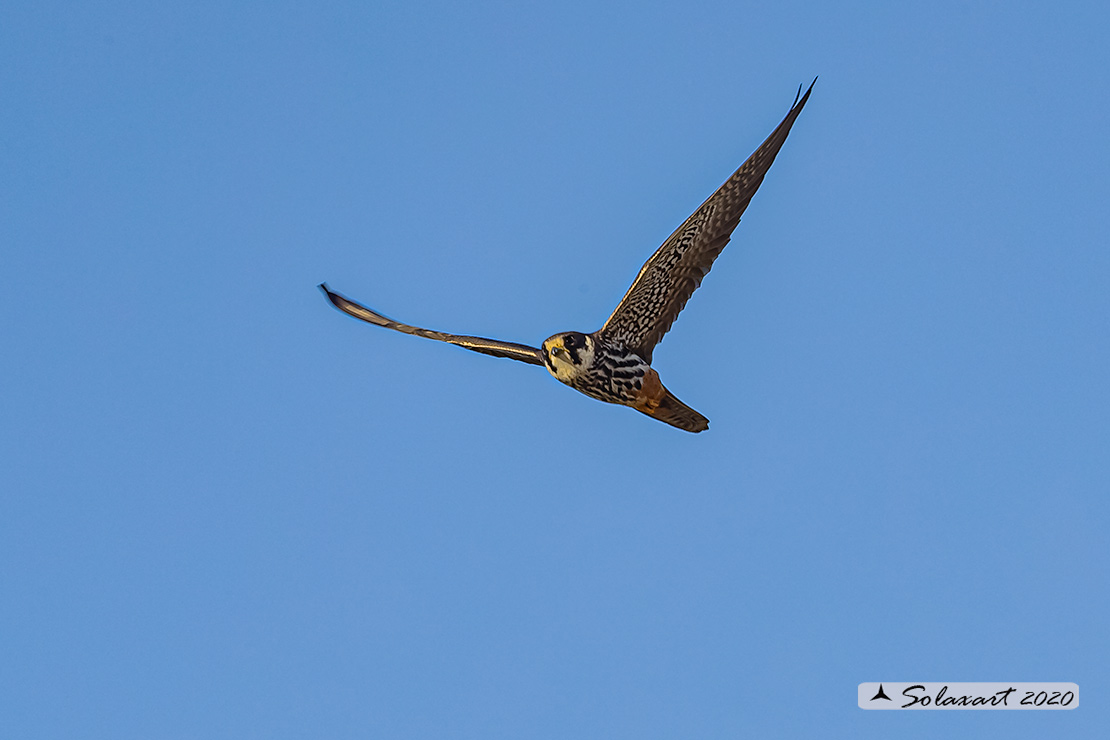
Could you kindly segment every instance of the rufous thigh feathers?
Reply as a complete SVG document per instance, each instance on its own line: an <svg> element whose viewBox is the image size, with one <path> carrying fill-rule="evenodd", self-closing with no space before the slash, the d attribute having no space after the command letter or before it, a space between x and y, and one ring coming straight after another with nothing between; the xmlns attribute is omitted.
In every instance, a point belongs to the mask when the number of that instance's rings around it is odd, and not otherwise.
<svg viewBox="0 0 1110 740"><path fill-rule="evenodd" d="M633 406L638 411L683 430L696 433L706 430L709 424L708 419L683 403L662 385L657 372L649 367L644 376L641 390Z"/></svg>

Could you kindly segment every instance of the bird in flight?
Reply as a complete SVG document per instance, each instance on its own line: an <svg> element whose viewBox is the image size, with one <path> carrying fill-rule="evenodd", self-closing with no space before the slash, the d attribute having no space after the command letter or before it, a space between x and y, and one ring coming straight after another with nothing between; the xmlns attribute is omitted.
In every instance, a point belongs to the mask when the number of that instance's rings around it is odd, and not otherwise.
<svg viewBox="0 0 1110 740"><path fill-rule="evenodd" d="M595 399L630 407L679 429L696 433L708 429L708 419L676 398L660 381L658 373L651 367L652 353L722 251L788 135L792 126L808 99L815 80L802 96L800 92L784 119L749 159L662 244L640 271L636 279L602 328L592 333L563 332L546 339L539 348L497 340L439 332L400 323L330 290L325 282L319 286L333 306L355 318L396 331L449 343L477 352L545 367L556 379Z"/></svg>

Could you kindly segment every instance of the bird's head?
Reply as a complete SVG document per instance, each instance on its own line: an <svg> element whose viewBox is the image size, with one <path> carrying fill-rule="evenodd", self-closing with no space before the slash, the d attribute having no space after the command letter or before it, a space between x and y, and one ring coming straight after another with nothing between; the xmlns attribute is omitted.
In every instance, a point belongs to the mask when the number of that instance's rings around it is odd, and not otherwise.
<svg viewBox="0 0 1110 740"><path fill-rule="evenodd" d="M542 352L545 363L550 372L558 379L565 382L593 364L594 352L594 342L590 336L576 332L568 332L554 335L542 343Z"/></svg>

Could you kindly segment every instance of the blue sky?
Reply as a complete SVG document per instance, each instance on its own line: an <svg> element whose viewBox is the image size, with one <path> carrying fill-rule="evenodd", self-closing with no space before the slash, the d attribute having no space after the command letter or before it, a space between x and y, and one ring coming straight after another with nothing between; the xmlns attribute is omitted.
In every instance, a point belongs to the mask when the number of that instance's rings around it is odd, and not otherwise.
<svg viewBox="0 0 1110 740"><path fill-rule="evenodd" d="M1106 209L1110 194L1109 13L1101 3L780 3L364 3L10 4L0 10L0 378L0 594L0 736L15 738L366 738L1101 737L1109 723L1107 681L1110 280ZM314 287L320 281L391 316L427 327L536 344L556 331L597 329L649 255L762 141L816 74L814 93L733 239L654 357L665 384L713 423L695 436L572 392L539 369L373 328L336 313ZM1082 706L1073 712L866 713L855 706L856 684L876 680L1078 682Z"/></svg>

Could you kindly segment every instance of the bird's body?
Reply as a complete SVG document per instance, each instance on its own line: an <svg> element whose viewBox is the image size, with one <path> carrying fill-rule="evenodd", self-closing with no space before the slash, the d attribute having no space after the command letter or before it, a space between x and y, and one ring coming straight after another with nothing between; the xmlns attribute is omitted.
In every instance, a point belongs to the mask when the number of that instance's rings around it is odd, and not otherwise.
<svg viewBox="0 0 1110 740"><path fill-rule="evenodd" d="M759 149L664 242L643 268L605 325L594 333L563 332L546 339L539 348L497 340L443 333L399 323L329 290L323 283L320 287L334 306L354 317L379 326L460 346L474 351L543 366L558 380L597 400L628 406L685 431L698 432L708 429L708 419L681 402L663 386L656 371L651 367L652 353L728 241L809 96L812 84Z"/></svg>
<svg viewBox="0 0 1110 740"><path fill-rule="evenodd" d="M553 336L544 342L541 348L545 365L554 378L595 399L616 404L629 406L691 432L702 431L708 427L708 419L678 401L662 384L657 373L647 361L621 344L606 340L599 332L588 335L573 332Z"/></svg>

